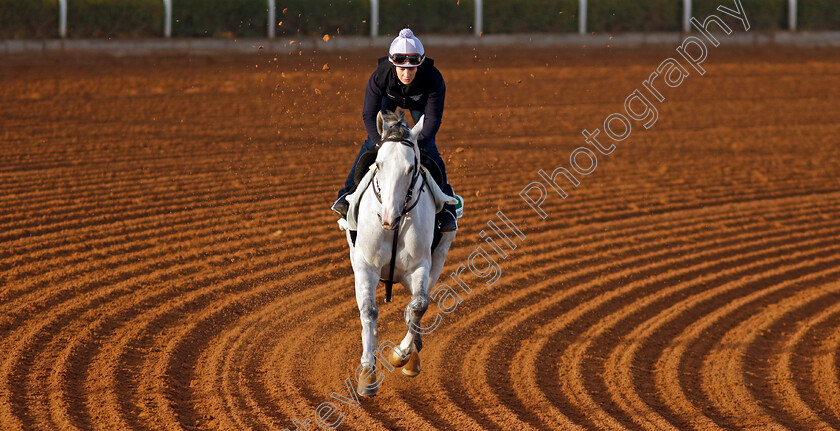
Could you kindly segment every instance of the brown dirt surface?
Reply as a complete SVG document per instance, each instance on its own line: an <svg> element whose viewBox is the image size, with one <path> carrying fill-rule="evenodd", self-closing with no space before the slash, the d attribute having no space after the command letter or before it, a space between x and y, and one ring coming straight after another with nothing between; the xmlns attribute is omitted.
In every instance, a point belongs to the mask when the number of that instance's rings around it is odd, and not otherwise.
<svg viewBox="0 0 840 431"><path fill-rule="evenodd" d="M0 430L295 429L295 420L315 430L315 409L331 400L343 419L339 429L367 430L578 429L840 429L840 50L728 48L724 46L710 49L705 77L693 72L679 88L664 88L658 121L647 131L634 121L632 133L563 199L549 189L543 221L517 195L542 170L569 165L569 153L584 144L580 130L598 128L674 49L428 48L448 82L446 113L438 139L453 185L468 203L442 279L461 265L482 241L478 234L500 209L528 236L499 263L502 275L493 286L468 275L473 292L424 339L422 374L414 379L387 372L378 396L354 407L329 397L343 393L361 354L360 327L346 242L328 208L364 136L360 113L364 85L379 52L310 53L119 57L71 54L0 57ZM379 304L380 340L401 340L406 292L397 288L393 304ZM440 313L433 303L425 321Z"/></svg>

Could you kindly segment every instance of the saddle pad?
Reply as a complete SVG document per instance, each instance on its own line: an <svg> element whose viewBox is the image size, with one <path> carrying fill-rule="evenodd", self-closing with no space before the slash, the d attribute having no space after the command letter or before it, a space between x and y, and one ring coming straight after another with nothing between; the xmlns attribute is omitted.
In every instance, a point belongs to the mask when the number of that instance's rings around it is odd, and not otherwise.
<svg viewBox="0 0 840 431"><path fill-rule="evenodd" d="M374 149L366 152L361 155L357 164L356 165L354 173L354 181L357 185L357 188L364 176L368 173L370 166L374 164L378 153L378 149Z"/></svg>
<svg viewBox="0 0 840 431"><path fill-rule="evenodd" d="M339 219L338 222L340 230L349 230L353 231L357 230L358 212L361 199L365 192L369 187L376 169L375 165L371 165L368 169L368 172L363 176L354 192L346 197L349 204L349 208L346 219ZM455 204L458 202L455 198L444 193L432 178L428 170L423 166L421 168L422 174L426 176L426 190L432 194L436 206L435 213L441 212L445 204Z"/></svg>
<svg viewBox="0 0 840 431"><path fill-rule="evenodd" d="M358 185L369 170L370 166L374 165L378 152L378 148L364 153L360 157L354 172L354 182ZM443 176L440 168L434 160L426 154L421 151L421 165L427 169L438 186L443 187Z"/></svg>

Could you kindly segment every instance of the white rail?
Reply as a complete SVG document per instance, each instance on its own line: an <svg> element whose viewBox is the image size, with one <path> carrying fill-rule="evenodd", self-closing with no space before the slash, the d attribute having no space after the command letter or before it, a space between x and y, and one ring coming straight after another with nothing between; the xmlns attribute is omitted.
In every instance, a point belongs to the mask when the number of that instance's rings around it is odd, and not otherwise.
<svg viewBox="0 0 840 431"><path fill-rule="evenodd" d="M62 39L67 37L67 16L68 0L58 0L59 6L59 35ZM267 0L268 12L268 25L267 34L268 38L275 38L276 24L276 0ZM475 36L483 36L483 0L475 0L474 31ZM370 0L371 4L370 37L378 37L379 15L379 0ZM164 10L164 37L171 38L172 30L172 0L163 0ZM588 9L587 0L579 0L578 19L579 17L578 34L587 34L587 15ZM683 31L687 33L691 31L692 0L683 0L683 10L682 23ZM797 0L788 0L788 7L789 11L788 22L789 31L797 31Z"/></svg>
<svg viewBox="0 0 840 431"><path fill-rule="evenodd" d="M276 16L276 9L275 0L268 0L268 19L267 23L268 27L268 32L267 37L271 39L275 38Z"/></svg>
<svg viewBox="0 0 840 431"><path fill-rule="evenodd" d="M579 34L584 35L587 29L587 0L579 0L579 8L578 12L579 20Z"/></svg>
<svg viewBox="0 0 840 431"><path fill-rule="evenodd" d="M379 13L379 0L371 0L371 12L370 33L371 37L375 37L378 35Z"/></svg>
<svg viewBox="0 0 840 431"><path fill-rule="evenodd" d="M67 0L59 0L59 36L62 38L66 38L67 26Z"/></svg>
<svg viewBox="0 0 840 431"><path fill-rule="evenodd" d="M164 8L164 37L171 38L172 28L172 0L163 0Z"/></svg>
<svg viewBox="0 0 840 431"><path fill-rule="evenodd" d="M482 0L475 0L475 7L474 28L474 32L475 36L482 36L483 32L483 4Z"/></svg>

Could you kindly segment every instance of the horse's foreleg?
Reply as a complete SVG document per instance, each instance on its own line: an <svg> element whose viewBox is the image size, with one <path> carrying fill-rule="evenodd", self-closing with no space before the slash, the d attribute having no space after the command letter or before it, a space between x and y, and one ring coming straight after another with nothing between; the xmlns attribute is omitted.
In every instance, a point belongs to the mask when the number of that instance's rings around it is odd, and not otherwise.
<svg viewBox="0 0 840 431"><path fill-rule="evenodd" d="M422 347L421 335L417 329L422 328L421 320L429 305L429 299L427 291L429 276L429 266L424 266L411 273L403 283L408 285L412 293L412 297L405 309L404 316L408 329L405 337L400 344L399 352L393 351L388 357L389 363L396 367L403 367L401 372L407 376L415 378L421 371L419 353Z"/></svg>
<svg viewBox="0 0 840 431"><path fill-rule="evenodd" d="M379 281L379 272L373 269L364 267L366 268L354 268L355 274L355 288L357 303L359 309L362 328L361 334L363 350L361 359L361 363L375 366L375 358L374 354L378 344L378 331L377 327L378 313L378 309L376 303L376 288Z"/></svg>
<svg viewBox="0 0 840 431"><path fill-rule="evenodd" d="M427 292L429 276L429 270L427 266L426 268L419 268L410 275L410 282L409 286L412 293L412 297L405 309L404 316L408 329L407 334L400 344L400 348L405 355L412 351L419 351L422 346L420 342L420 335L413 328L421 328L421 320L428 307L430 301Z"/></svg>

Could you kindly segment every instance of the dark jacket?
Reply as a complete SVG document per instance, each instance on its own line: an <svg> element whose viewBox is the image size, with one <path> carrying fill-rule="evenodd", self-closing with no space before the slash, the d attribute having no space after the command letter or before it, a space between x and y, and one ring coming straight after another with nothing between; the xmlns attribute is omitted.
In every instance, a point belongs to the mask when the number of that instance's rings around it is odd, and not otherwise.
<svg viewBox="0 0 840 431"><path fill-rule="evenodd" d="M445 84L442 75L434 65L434 61L427 57L420 66L413 81L407 86L401 83L397 77L395 67L386 57L379 58L379 64L369 79L366 89L363 112L363 117L367 133L372 142L378 142L379 136L376 127L376 121L377 113L384 108L393 112L398 106L410 110L421 110L425 116L423 128L418 138L418 145L422 148L429 141L434 138L440 127L444 108L445 90ZM388 101L382 107L383 97Z"/></svg>

